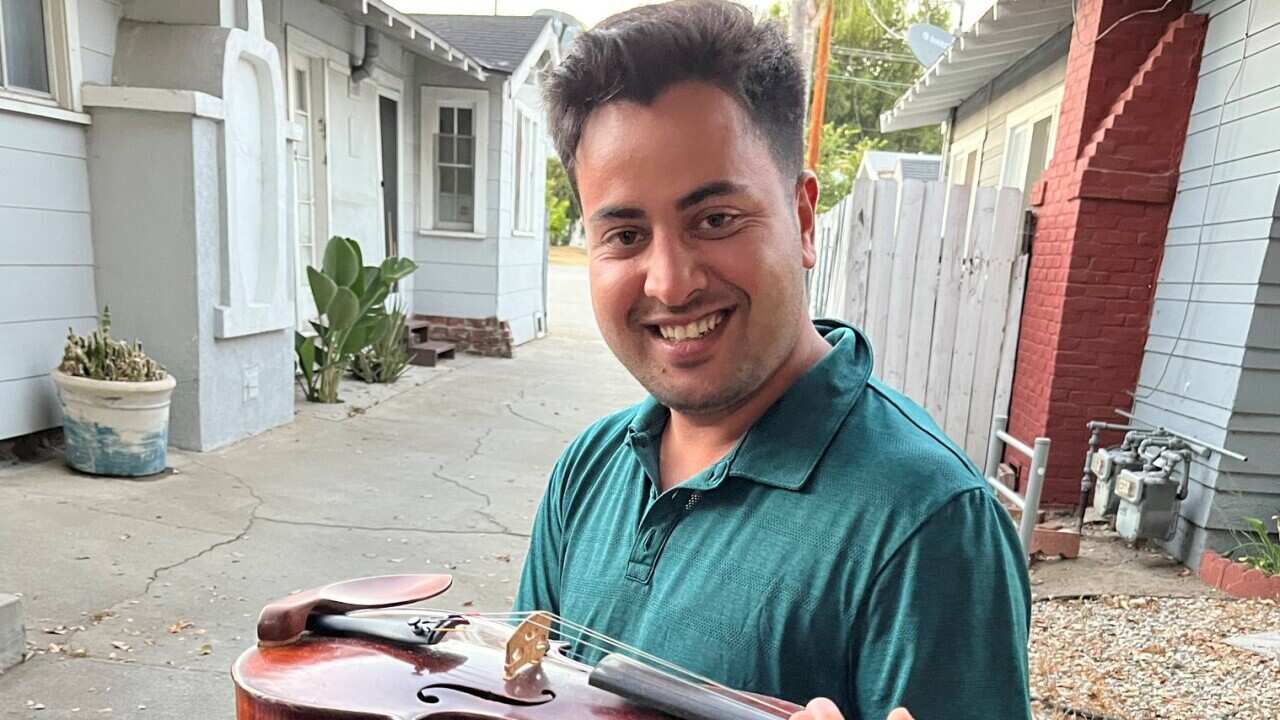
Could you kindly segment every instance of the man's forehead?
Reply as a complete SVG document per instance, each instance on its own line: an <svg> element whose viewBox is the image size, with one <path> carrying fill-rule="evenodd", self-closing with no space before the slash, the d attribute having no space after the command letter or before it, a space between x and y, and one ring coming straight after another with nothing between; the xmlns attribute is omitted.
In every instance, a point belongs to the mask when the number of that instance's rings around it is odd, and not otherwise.
<svg viewBox="0 0 1280 720"><path fill-rule="evenodd" d="M724 91L704 83L688 82L669 87L649 104L628 100L613 101L593 111L585 123L575 155L576 178L584 208L620 202L661 202L668 205L708 184L729 181L741 192L774 170L767 146L751 124L744 109Z"/></svg>

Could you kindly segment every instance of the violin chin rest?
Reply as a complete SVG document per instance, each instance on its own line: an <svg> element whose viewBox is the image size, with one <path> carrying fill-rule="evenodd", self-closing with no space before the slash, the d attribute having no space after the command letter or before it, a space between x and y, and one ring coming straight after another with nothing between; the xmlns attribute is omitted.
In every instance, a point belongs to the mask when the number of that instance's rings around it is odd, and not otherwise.
<svg viewBox="0 0 1280 720"><path fill-rule="evenodd" d="M314 613L329 614L344 614L355 610L384 608L410 604L437 596L449 588L452 582L451 576L446 574L401 574L369 577L347 580L299 592L266 605L261 612L257 626L257 637L259 644L265 646L285 644L297 640L305 631L308 617Z"/></svg>

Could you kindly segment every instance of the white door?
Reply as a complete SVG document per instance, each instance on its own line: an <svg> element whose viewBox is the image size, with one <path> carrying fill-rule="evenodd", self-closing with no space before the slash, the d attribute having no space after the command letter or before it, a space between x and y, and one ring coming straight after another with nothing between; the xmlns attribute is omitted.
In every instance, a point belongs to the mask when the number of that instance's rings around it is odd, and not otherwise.
<svg viewBox="0 0 1280 720"><path fill-rule="evenodd" d="M330 89L328 111L330 134L329 153L332 208L332 234L350 237L360 245L365 265L378 265L386 257L381 188L379 133L379 96L376 85L372 80L353 85L348 75L330 67L327 71Z"/></svg>
<svg viewBox="0 0 1280 720"><path fill-rule="evenodd" d="M297 305L297 323L300 330L310 334L309 320L317 315L307 278L306 267L321 265L327 221L325 209L325 146L323 129L324 95L323 74L312 71L317 66L324 67L317 59L302 53L290 52L289 57L289 93L292 122L299 131L291 145L290 162L293 175L296 259Z"/></svg>

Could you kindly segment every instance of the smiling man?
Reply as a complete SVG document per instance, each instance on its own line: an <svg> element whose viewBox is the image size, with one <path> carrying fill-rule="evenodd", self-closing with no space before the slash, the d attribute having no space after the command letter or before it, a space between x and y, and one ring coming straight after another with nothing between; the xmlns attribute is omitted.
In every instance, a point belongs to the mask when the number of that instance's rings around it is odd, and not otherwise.
<svg viewBox="0 0 1280 720"><path fill-rule="evenodd" d="M920 720L1030 718L1026 651L1030 592L1014 527L969 461L919 407L871 377L872 351L863 335L845 324L808 318L804 273L813 266L817 179L801 169L804 80L798 60L777 25L756 23L746 8L713 0L645 6L613 17L581 37L548 80L547 105L556 146L578 193L587 233L592 306L607 345L651 395L646 401L597 421L573 442L557 463L538 513L516 603L517 610L548 610L726 685L810 705L796 718L881 720L903 705Z"/></svg>

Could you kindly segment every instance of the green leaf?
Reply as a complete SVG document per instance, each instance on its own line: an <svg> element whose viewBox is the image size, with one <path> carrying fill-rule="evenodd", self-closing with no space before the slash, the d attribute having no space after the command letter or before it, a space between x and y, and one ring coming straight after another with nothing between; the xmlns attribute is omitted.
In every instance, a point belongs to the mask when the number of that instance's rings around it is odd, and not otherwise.
<svg viewBox="0 0 1280 720"><path fill-rule="evenodd" d="M383 261L380 267L381 280L389 286L402 279L412 274L416 269L417 265L413 261L406 258L398 257L389 257Z"/></svg>
<svg viewBox="0 0 1280 720"><path fill-rule="evenodd" d="M332 278L312 267L308 266L306 270L309 284L318 313L324 314L328 307L338 286Z"/></svg>
<svg viewBox="0 0 1280 720"><path fill-rule="evenodd" d="M300 369L306 381L308 388L312 383L312 378L315 367L316 353L315 338L311 337L307 337L297 346L297 353Z"/></svg>
<svg viewBox="0 0 1280 720"><path fill-rule="evenodd" d="M337 285L343 287L351 287L359 276L362 265L362 259L358 244L349 238L334 236L329 242L324 253L323 264L324 274L329 275Z"/></svg>
<svg viewBox="0 0 1280 720"><path fill-rule="evenodd" d="M367 325L354 327L343 344L342 351L344 355L353 355L358 353L369 345L371 334L371 326Z"/></svg>
<svg viewBox="0 0 1280 720"><path fill-rule="evenodd" d="M351 327L356 323L360 316L359 303L354 293L348 287L338 287L326 313L331 327L339 330Z"/></svg>

